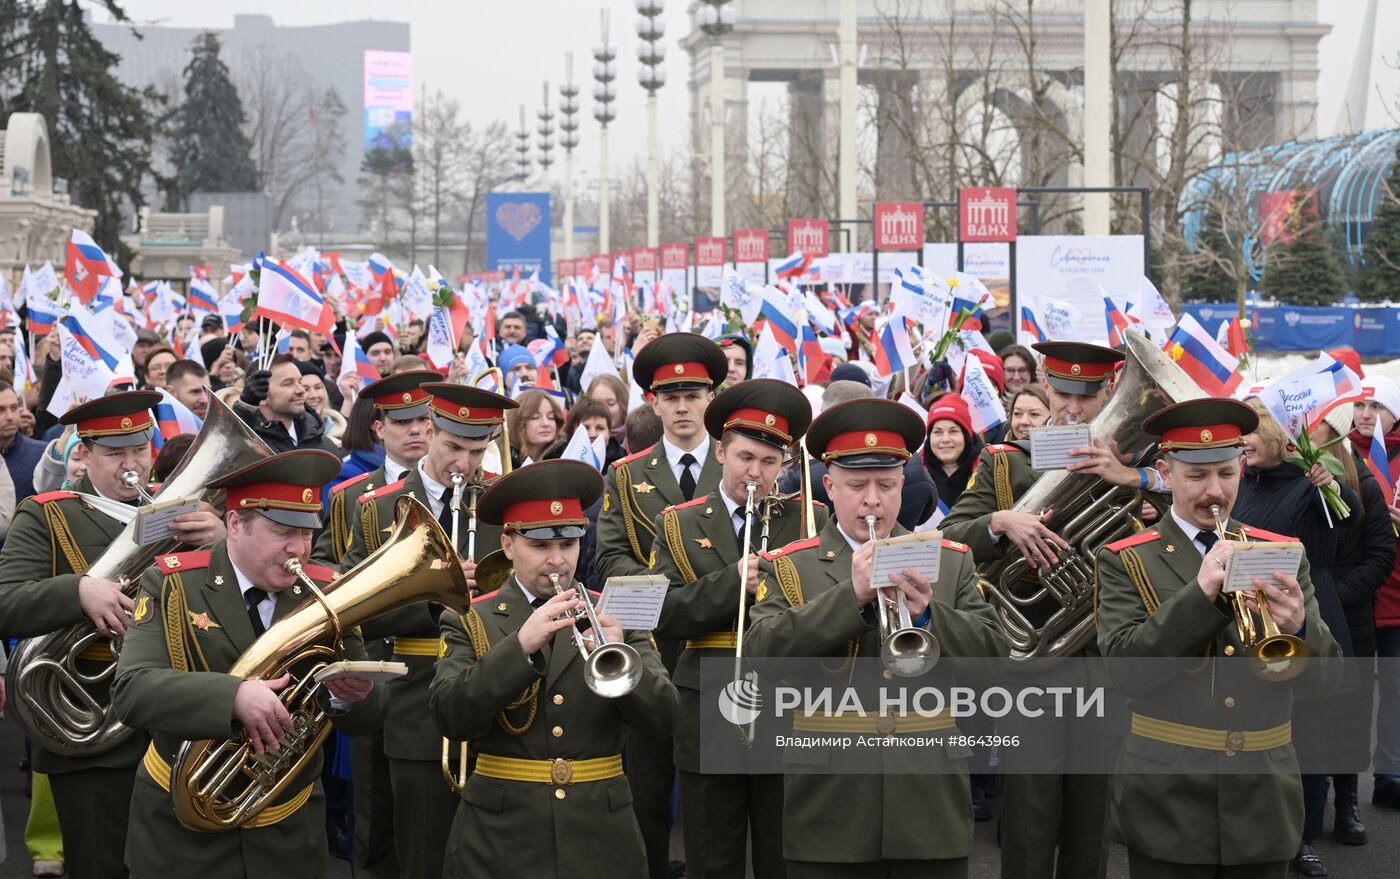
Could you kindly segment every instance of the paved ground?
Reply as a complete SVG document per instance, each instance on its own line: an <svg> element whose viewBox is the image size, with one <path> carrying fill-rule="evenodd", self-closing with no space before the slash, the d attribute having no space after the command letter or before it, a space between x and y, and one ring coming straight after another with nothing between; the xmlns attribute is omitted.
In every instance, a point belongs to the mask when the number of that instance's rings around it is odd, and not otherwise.
<svg viewBox="0 0 1400 879"><path fill-rule="evenodd" d="M1378 810L1370 805L1370 777L1362 777L1362 813L1369 830L1370 844L1360 847L1340 846L1325 837L1321 849L1333 876L1342 879L1366 879L1396 875L1396 864L1400 862L1400 812ZM20 879L31 875L31 865L23 843L23 829L28 807L24 792L24 774L16 769L22 754L22 741L18 728L11 718L0 722L0 805L3 809L5 836L9 857L0 867L0 879ZM971 874L974 879L996 879L1000 872L994 833L995 821L976 825L977 848L973 858ZM1126 858L1120 848L1114 851L1109 876L1127 877ZM345 862L332 860L332 879L349 879L351 873ZM680 835L678 831L673 837L673 851L680 857ZM1330 810L1327 825L1331 824Z"/></svg>

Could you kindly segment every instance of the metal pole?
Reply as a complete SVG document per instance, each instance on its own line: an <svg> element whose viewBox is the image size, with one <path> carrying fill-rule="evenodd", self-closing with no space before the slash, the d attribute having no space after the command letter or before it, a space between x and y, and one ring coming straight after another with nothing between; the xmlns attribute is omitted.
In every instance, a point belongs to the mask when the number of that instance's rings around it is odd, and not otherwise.
<svg viewBox="0 0 1400 879"><path fill-rule="evenodd" d="M563 208L564 238L564 256L569 259L574 258L574 203L573 180L573 161L572 150L566 150L564 158L564 177L563 190L564 204Z"/></svg>
<svg viewBox="0 0 1400 879"><path fill-rule="evenodd" d="M1111 78L1111 0L1085 0L1084 42L1085 62L1084 72L1085 106L1083 115L1084 137L1084 184L1086 188L1107 187L1112 184L1110 151L1113 90ZM1086 235L1106 235L1110 233L1110 200L1107 194L1086 194L1084 198L1084 230Z"/></svg>
<svg viewBox="0 0 1400 879"><path fill-rule="evenodd" d="M711 39L710 54L710 130L711 136L710 153L711 191L711 237L726 237L725 194L725 118L724 95L724 49L721 36L716 36Z"/></svg>
<svg viewBox="0 0 1400 879"><path fill-rule="evenodd" d="M655 89L648 92L648 131L647 198L647 247L656 248L659 244L659 155L658 132L658 103Z"/></svg>
<svg viewBox="0 0 1400 879"><path fill-rule="evenodd" d="M839 154L838 177L838 210L841 217L857 217L857 158L856 154L857 94L857 43L858 37L856 7L856 0L841 0L839 32Z"/></svg>
<svg viewBox="0 0 1400 879"><path fill-rule="evenodd" d="M606 253L610 252L609 224L610 220L608 149L608 129L606 123L600 127L599 141L600 155L599 204L599 252Z"/></svg>

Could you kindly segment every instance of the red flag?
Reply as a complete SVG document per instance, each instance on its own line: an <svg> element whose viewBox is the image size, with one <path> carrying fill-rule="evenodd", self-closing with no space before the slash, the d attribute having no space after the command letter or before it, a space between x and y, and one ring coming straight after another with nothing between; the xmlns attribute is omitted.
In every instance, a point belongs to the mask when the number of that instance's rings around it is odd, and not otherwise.
<svg viewBox="0 0 1400 879"><path fill-rule="evenodd" d="M1223 345L1229 354L1238 358L1247 354L1247 345L1240 319L1237 315L1229 323L1226 329Z"/></svg>

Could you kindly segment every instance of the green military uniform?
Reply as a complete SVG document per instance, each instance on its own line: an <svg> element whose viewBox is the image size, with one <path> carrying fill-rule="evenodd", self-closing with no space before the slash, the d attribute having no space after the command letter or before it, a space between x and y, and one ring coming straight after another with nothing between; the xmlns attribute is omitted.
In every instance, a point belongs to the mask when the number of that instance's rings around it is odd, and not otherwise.
<svg viewBox="0 0 1400 879"><path fill-rule="evenodd" d="M634 690L613 700L595 695L583 680L584 661L567 628L533 656L523 654L517 634L532 612L530 597L513 576L499 591L477 598L465 616L443 613L440 654L431 691L431 713L443 736L472 741L477 763L462 792L448 847L446 876L553 876L565 879L603 875L640 879L648 873L644 846L633 809L632 791L620 764L624 723L657 740L669 737L675 719L676 693L646 632L627 632L625 641L639 653L640 675ZM483 498L481 516L533 539L575 539L585 531L584 508L597 498L602 482L587 464L550 459L503 477Z"/></svg>
<svg viewBox="0 0 1400 879"><path fill-rule="evenodd" d="M386 683L384 690L388 708L384 717L383 750L388 759L393 803L394 842L401 876L407 879L433 879L441 875L443 856L457 799L443 775L441 764L442 740L428 713L428 692L437 653L439 607L424 603L400 609L364 625L367 638L391 638L393 659L409 666L409 674ZM393 526L395 504L401 496L416 497L435 512L451 537L451 514L442 500L442 490L430 491L425 484L421 462L399 481L359 496L349 546L341 561L341 570L348 570L376 549ZM457 384L425 383L417 389L424 394L424 411L431 411L435 430L470 439L487 439L501 430L505 410L516 407L514 401L487 391ZM500 547L500 528L477 521L475 548L477 559ZM468 516L470 493L481 488L465 488L459 518L457 552L466 559L469 540ZM487 473L485 481L488 486L495 477Z"/></svg>
<svg viewBox="0 0 1400 879"><path fill-rule="evenodd" d="M1106 875L1107 853L1104 830L1107 798L1107 778L1099 775L1058 773L1057 766L1044 763L1057 745L1072 751L1064 759L1074 761L1094 744L1087 738L1070 735L1067 724L1059 725L1060 740L1053 743L1044 738L1051 726L1043 719L1036 724L1041 736L1039 749L1006 749L1001 767L1002 802L1001 823L1001 875L1007 879L1044 875L1091 877ZM1028 440L989 445L981 455L972 479L940 526L945 536L970 545L979 567L998 561L1013 545L1003 537L994 539L989 528L992 513L1011 508L1042 474L1032 469ZM1034 346L1044 357L1045 379L1063 394L1096 394L1110 379L1123 354L1101 346L1071 342L1048 342ZM1019 728L1017 716L1009 715L999 723L998 731L1015 734ZM1087 667L1071 666L1083 675L1080 683L1088 687L1100 684ZM1097 652L1092 643L1076 655L1092 655ZM1039 623L1032 608L1032 623Z"/></svg>
<svg viewBox="0 0 1400 879"><path fill-rule="evenodd" d="M280 797L240 828L217 834L191 830L177 819L169 791L178 750L185 741L238 739L243 733L234 718L235 695L244 681L227 673L257 638L256 624L265 628L315 600L294 588L245 594L225 540L207 550L161 556L142 577L131 628L123 646L113 690L114 705L123 723L152 732L132 796L126 862L135 878L198 875L212 879L325 876L328 859L319 752ZM312 449L271 456L210 485L227 489L230 510L250 510L283 526L312 530L320 520L317 487L339 469L335 456ZM383 702L376 689L355 705L330 708L337 726L350 732L370 728ZM347 658L365 658L359 633L351 630L343 636ZM307 564L304 573L325 590L336 572ZM271 620L263 611L271 603Z"/></svg>
<svg viewBox="0 0 1400 879"><path fill-rule="evenodd" d="M1198 583L1204 549L1218 539L1214 531L1187 533L1172 513L1156 527L1108 545L1097 555L1096 582L1098 642L1105 657L1122 660L1134 657L1202 657L1203 662L1179 671L1164 665L1121 661L1110 666L1116 685L1126 693L1132 712L1132 729L1119 754L1111 789L1110 836L1127 847L1133 877L1282 877L1302 838L1304 807L1298 764L1290 736L1294 694L1326 697L1341 679L1341 649L1320 616L1305 557L1296 577L1304 599L1305 621L1300 635L1314 659L1273 664L1265 674L1247 654L1226 595L1210 602ZM1160 438L1162 452L1190 464L1227 462L1238 455L1242 436L1257 429L1258 417L1250 407L1232 400L1197 400L1168 407L1147 420L1143 430ZM1288 541L1295 540L1231 521L1224 527L1245 540Z"/></svg>
<svg viewBox="0 0 1400 879"><path fill-rule="evenodd" d="M701 658L734 655L740 579L742 501L734 504L740 517L732 516L720 486L700 497L666 510L657 523L653 571L667 576L669 589L655 633L662 640L684 644L672 676L680 697L680 712L675 735L674 761L680 772L688 876L704 879L745 876L746 846L750 828L753 871L757 879L784 875L781 832L771 819L782 812L782 778L771 774L701 774L700 741ZM810 418L810 404L794 385L763 379L741 382L718 396L706 409L706 427L715 441L731 430L784 450L804 433ZM768 546L778 547L802 538L804 507L801 498L778 501L757 501L752 524L752 545L759 550L763 510L769 510ZM824 507L816 510L817 529L827 522Z"/></svg>
<svg viewBox="0 0 1400 879"><path fill-rule="evenodd" d="M83 574L105 552L126 526L82 498L99 494L86 475L68 491L49 492L24 499L17 508L0 557L0 631L8 636L37 637L89 620L80 605L78 587ZM112 749L92 756L72 757L53 753L35 744L32 768L49 776L65 847L65 862L69 874L77 879L124 876L123 851L134 774L148 739L139 732ZM110 395L70 409L59 421L73 425L82 441L122 448L151 442L155 425L150 410L161 398L150 391ZM81 654L76 665L84 674L97 675L113 661L112 651L101 640ZM82 686L97 705L111 705L110 676Z"/></svg>
<svg viewBox="0 0 1400 879"><path fill-rule="evenodd" d="M917 773L904 768L908 757L877 757L883 773L852 776L813 770L830 756L803 747L784 754L792 770L785 777L783 824L784 851L792 877L871 876L965 876L973 841L966 745L948 743L942 750L920 751L923 766ZM821 687L854 675L846 670L852 657L880 657L881 637L876 604L856 607L851 576L853 547L834 516L817 536L762 555L757 603L745 646L756 658L842 657L845 661L834 671L826 664L790 685ZM883 400L857 400L828 409L808 431L808 448L829 467L898 469L924 438L921 421L901 404ZM938 640L943 654L954 656L1000 656L1006 645L977 586L973 561L966 545L945 540L925 626ZM794 717L794 732L827 733L835 728L869 734L942 730L952 735L953 719L945 714L932 717ZM908 680L908 686L948 688L954 677L945 667L938 667ZM866 686L882 677L863 674L854 679ZM905 533L897 524L889 531L893 537Z"/></svg>
<svg viewBox="0 0 1400 879"><path fill-rule="evenodd" d="M721 473L708 438L695 452L696 463L688 467L697 484L689 497L682 491L674 468L680 462L669 460L664 441L613 463L607 475L603 503L596 526L595 573L600 584L610 577L643 574L650 566L658 516L666 509L715 490ZM667 879L672 790L675 773L671 739L658 740L628 732L628 772L636 802L636 811L646 844L652 879ZM729 368L723 351L711 340L691 333L668 333L647 345L633 363L633 378L646 393L689 390L708 391L721 385ZM681 645L663 640L659 646L666 668L673 671Z"/></svg>

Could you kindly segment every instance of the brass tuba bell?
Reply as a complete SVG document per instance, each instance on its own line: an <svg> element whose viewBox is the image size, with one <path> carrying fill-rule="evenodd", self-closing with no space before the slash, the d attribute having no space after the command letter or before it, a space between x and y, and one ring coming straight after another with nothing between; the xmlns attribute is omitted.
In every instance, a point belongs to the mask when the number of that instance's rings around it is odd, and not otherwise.
<svg viewBox="0 0 1400 879"><path fill-rule="evenodd" d="M21 641L12 655L6 677L11 709L22 728L41 748L60 755L86 757L108 752L135 733L118 721L109 701L98 701L85 688L109 682L115 673L119 642L99 632L91 621L86 620L49 634ZM207 419L176 470L162 485L153 500L197 496L207 500L215 495L204 486L273 453L229 407L211 393ZM83 575L129 583L126 593L133 596L139 587L138 577L156 556L172 552L178 545L174 539L144 546L136 542L135 509L121 504L113 518L128 514L124 529ZM90 675L78 667L79 656L90 647L111 643L113 658Z"/></svg>
<svg viewBox="0 0 1400 879"><path fill-rule="evenodd" d="M293 729L280 741L281 751L255 755L246 737L221 741L205 740L182 744L171 772L171 793L177 818L190 829L215 832L240 828L280 797L316 757L331 728L331 719L316 697L315 671L339 658L335 645L338 634L397 608L425 601L437 601L459 612L466 609L468 590L459 558L440 525L420 501L403 496L396 503L394 531L379 548L334 583L323 595L316 595L269 628L236 662L228 674L248 680L274 680L290 672L292 680L279 694L292 719Z"/></svg>

